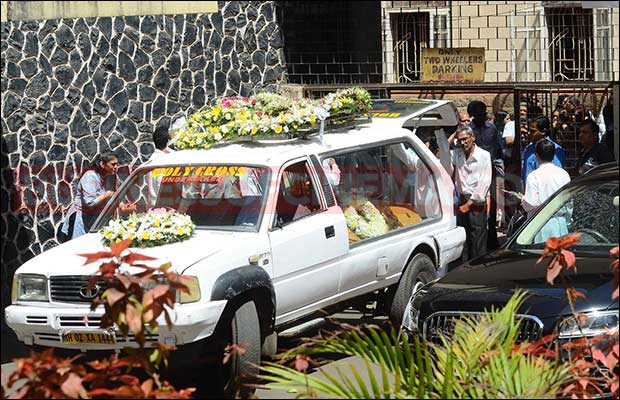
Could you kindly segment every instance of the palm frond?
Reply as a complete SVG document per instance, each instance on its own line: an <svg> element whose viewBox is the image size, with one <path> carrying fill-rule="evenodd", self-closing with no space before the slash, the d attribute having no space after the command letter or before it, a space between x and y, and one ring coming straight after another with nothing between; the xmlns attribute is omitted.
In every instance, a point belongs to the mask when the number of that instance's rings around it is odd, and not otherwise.
<svg viewBox="0 0 620 400"><path fill-rule="evenodd" d="M403 345L399 342L399 333L392 329L386 332L376 327L356 328L325 338L314 339L304 346L286 354L326 355L334 353L362 358L366 371L365 375L353 364L344 362L342 367L336 367L336 374L330 374L323 367L318 374L310 376L278 364L269 363L262 367L268 388L294 388L311 393L327 395L334 398L497 398L545 398L554 397L560 386L569 379L567 368L555 362L545 361L538 357L512 351L519 335L519 322L515 317L526 296L525 292L517 292L502 310L492 309L485 314L456 321L451 337L443 337L440 344L423 342L417 337L413 337L410 342Z"/></svg>

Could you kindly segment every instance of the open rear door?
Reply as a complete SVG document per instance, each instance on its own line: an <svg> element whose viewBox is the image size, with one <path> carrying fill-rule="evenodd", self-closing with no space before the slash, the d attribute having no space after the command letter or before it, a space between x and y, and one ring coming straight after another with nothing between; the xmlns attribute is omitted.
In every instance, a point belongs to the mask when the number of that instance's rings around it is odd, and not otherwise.
<svg viewBox="0 0 620 400"><path fill-rule="evenodd" d="M452 174L452 166L450 156L450 146L448 142L448 138L457 128L459 120L458 110L452 102L442 104L435 108L428 110L421 114L411 118L403 124L403 128L416 129L422 127L435 127L435 135L439 148L440 162L450 177Z"/></svg>

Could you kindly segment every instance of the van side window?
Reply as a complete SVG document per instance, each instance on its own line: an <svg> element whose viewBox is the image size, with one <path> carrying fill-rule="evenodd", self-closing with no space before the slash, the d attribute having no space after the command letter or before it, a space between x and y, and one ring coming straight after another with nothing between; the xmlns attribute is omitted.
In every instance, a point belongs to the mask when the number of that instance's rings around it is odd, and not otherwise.
<svg viewBox="0 0 620 400"><path fill-rule="evenodd" d="M393 230L411 226L426 220L441 217L441 211L435 178L430 170L410 144L403 142L362 149L330 157L334 159L340 170L340 179L334 190L338 203L344 211L349 231L349 242L355 242L382 235Z"/></svg>
<svg viewBox="0 0 620 400"><path fill-rule="evenodd" d="M278 197L276 205L276 223L281 225L293 222L303 217L317 212L321 210L321 206L318 194L311 178L310 171L305 161L290 165L283 172L278 191Z"/></svg>

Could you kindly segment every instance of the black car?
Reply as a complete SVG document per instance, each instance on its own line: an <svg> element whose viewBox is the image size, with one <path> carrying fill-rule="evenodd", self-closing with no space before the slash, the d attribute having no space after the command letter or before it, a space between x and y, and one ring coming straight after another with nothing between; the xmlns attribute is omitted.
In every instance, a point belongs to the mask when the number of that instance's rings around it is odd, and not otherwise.
<svg viewBox="0 0 620 400"><path fill-rule="evenodd" d="M546 262L536 263L543 251L547 239L552 236L562 236L567 233L580 232L580 242L571 248L577 257L576 271L565 274L572 286L587 296L576 300L576 311L585 313L588 317L584 331L585 335L595 335L609 329L618 331L618 299L611 301L613 274L611 267L610 249L618 246L619 227L618 188L618 163L600 167L568 184L549 199L521 225L502 248L455 268L438 281L416 287L404 315L403 328L407 331L421 333L428 340L435 341L440 334L449 334L454 321L466 315L504 306L517 289L527 290L529 294L519 313L522 320L520 340L533 341L548 333L559 332L559 339L569 339L580 334L572 320L570 308L565 298L565 292L559 278L552 287L546 280Z"/></svg>

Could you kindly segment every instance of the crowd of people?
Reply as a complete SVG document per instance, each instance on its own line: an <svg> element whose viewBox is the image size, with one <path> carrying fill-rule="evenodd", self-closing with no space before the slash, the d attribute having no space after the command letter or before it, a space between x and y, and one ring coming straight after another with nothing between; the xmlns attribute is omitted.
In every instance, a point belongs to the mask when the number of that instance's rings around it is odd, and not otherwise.
<svg viewBox="0 0 620 400"><path fill-rule="evenodd" d="M508 111L500 110L494 114L488 113L485 103L476 100L469 103L466 112L461 112L457 130L448 138L452 148L457 208L457 222L467 229L467 242L463 258L467 260L483 254L499 246L497 226L506 226L511 217L520 212L532 212L561 187L570 181L569 169L580 176L595 166L614 161L613 144L613 106L610 99L598 119L574 96L559 96L556 107L550 119L539 105L525 99L520 102L517 121ZM569 163L568 150L564 145L576 139L579 144L579 152L572 157L576 161ZM553 236L560 236L566 233L561 227L553 228ZM517 125L519 129L519 141L515 140ZM485 193L484 203L479 193ZM520 141L519 148L514 147Z"/></svg>

